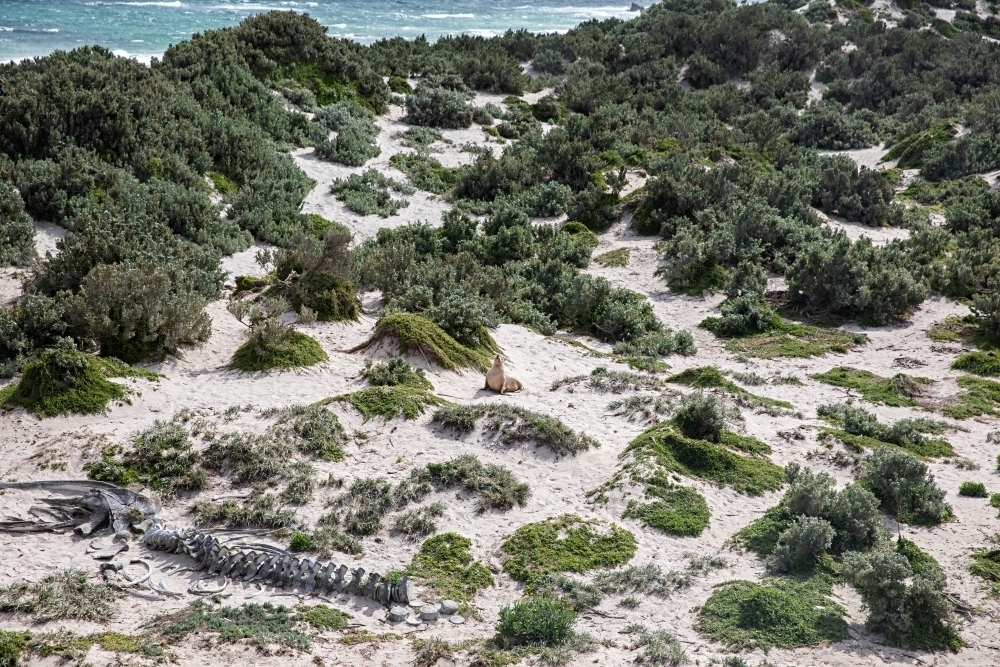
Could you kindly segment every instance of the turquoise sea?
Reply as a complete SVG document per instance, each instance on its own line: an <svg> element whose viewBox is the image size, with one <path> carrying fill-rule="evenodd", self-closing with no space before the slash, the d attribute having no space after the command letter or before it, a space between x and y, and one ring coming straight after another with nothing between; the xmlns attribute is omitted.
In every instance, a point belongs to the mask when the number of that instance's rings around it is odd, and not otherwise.
<svg viewBox="0 0 1000 667"><path fill-rule="evenodd" d="M57 49L65 50L96 43L112 50L144 60L163 53L169 45L187 38L194 32L233 25L252 14L274 10L305 11L329 28L329 35L368 43L384 37L401 36L412 39L424 33L430 40L447 34L496 35L508 29L526 29L536 32L564 31L588 19L629 18L631 0L446 0L330 0L269 2L265 0L0 0L0 62L48 54Z"/></svg>

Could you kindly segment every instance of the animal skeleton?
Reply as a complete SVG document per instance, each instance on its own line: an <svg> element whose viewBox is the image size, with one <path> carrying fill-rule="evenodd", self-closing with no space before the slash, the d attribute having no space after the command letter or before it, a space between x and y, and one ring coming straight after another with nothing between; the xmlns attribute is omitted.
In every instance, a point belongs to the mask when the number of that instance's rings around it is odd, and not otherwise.
<svg viewBox="0 0 1000 667"><path fill-rule="evenodd" d="M130 527L143 534L139 541L151 549L185 554L196 562L192 570L221 575L226 580L219 590L211 590L196 586L188 589L190 593L205 594L220 592L228 584L229 578L301 589L304 593L320 595L347 594L362 596L384 604L399 603L406 605L412 598L412 586L405 575L395 582L359 567L352 572L347 565L315 562L309 559L298 559L282 549L267 544L232 544L225 546L215 537L191 529L168 529L157 516L160 506L149 498L109 483L86 480L8 483L0 483L0 489L37 489L74 494L66 499L41 499L45 506L34 506L28 511L35 519L10 518L0 522L0 530L15 532L31 532L73 529L86 536L108 523L118 537L128 538ZM154 591L172 595L178 594L151 580L152 566L139 559L132 559L147 566L147 573L137 581L125 576L131 585L147 582ZM112 557L120 550L106 548L96 550L95 557ZM110 563L103 567L117 572L121 565Z"/></svg>

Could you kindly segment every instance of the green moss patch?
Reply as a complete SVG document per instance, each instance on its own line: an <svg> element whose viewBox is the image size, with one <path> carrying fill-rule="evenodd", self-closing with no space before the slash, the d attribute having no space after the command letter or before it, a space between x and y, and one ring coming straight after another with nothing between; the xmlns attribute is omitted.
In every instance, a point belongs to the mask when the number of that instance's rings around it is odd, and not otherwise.
<svg viewBox="0 0 1000 667"><path fill-rule="evenodd" d="M951 365L952 369L964 371L980 376L993 377L1000 376L1000 355L993 351L984 352L982 351L976 351L960 355Z"/></svg>
<svg viewBox="0 0 1000 667"><path fill-rule="evenodd" d="M404 385L396 386L374 386L355 392L338 396L326 400L347 402L362 414L365 421L377 416L382 417L387 420L400 416L408 420L415 419L425 412L428 405L443 405L448 403L425 389Z"/></svg>
<svg viewBox="0 0 1000 667"><path fill-rule="evenodd" d="M886 378L876 375L868 371L846 367L836 367L824 373L812 375L813 379L829 385L856 390L869 402L898 407L912 407L918 404L915 399L922 393L922 387L934 383L930 379L899 374Z"/></svg>
<svg viewBox="0 0 1000 667"><path fill-rule="evenodd" d="M759 557L764 558L772 553L778 542L779 537L793 522L795 518L788 514L783 505L780 504L770 508L760 517L736 533L733 539L734 545L756 553Z"/></svg>
<svg viewBox="0 0 1000 667"><path fill-rule="evenodd" d="M493 357L499 352L499 348L487 331L482 331L478 336L480 341L485 341L481 348L469 348L459 343L433 322L423 317L410 313L395 313L383 317L378 321L374 333L368 341L348 351L350 353L367 350L380 344L387 339L395 339L398 344L399 355L418 354L427 360L449 370L458 370L462 368L471 368L485 372L492 365Z"/></svg>
<svg viewBox="0 0 1000 667"><path fill-rule="evenodd" d="M645 486L645 498L653 502L643 503L631 500L622 516L641 520L645 525L670 535L681 536L699 536L709 524L710 511L704 497L695 489L674 484L662 477L658 476L647 480Z"/></svg>
<svg viewBox="0 0 1000 667"><path fill-rule="evenodd" d="M519 406L497 403L481 403L469 406L451 405L438 409L433 416L433 421L464 434L472 431L480 420L485 420L484 429L495 434L497 440L506 445L530 442L546 447L556 454L574 454L601 445L595 439L585 434L574 431L557 418L528 410Z"/></svg>
<svg viewBox="0 0 1000 667"><path fill-rule="evenodd" d="M722 486L729 486L740 492L755 495L779 489L784 481L783 470L761 456L745 456L732 450L732 446L745 452L748 446L746 439L724 431L719 443L687 438L671 423L661 423L650 428L633 440L622 455L631 453L638 459L651 459L654 464L665 470L708 480ZM765 444L756 445L758 452L765 452Z"/></svg>
<svg viewBox="0 0 1000 667"><path fill-rule="evenodd" d="M769 649L773 647L794 648L844 640L848 638L845 609L828 598L832 591L830 583L820 576L804 583L774 579L766 580L760 583L738 580L725 582L716 586L713 593L698 612L697 631L708 638L722 643L730 650Z"/></svg>
<svg viewBox="0 0 1000 667"><path fill-rule="evenodd" d="M280 370L314 365L326 361L328 356L317 341L304 333L293 331L288 344L270 345L258 344L251 339L239 347L234 354L228 368L246 372L256 372L276 369Z"/></svg>
<svg viewBox="0 0 1000 667"><path fill-rule="evenodd" d="M475 561L471 554L471 540L455 533L445 533L427 539L404 572L410 576L421 578L442 597L460 602L469 602L479 590L494 585L494 580L489 570L479 561Z"/></svg>
<svg viewBox="0 0 1000 667"><path fill-rule="evenodd" d="M154 373L134 368L116 360L90 356L77 350L67 338L60 344L43 352L38 360L27 366L19 383L7 388L0 397L3 405L23 407L41 418L73 413L80 414L96 414L105 413L111 400L130 404L131 388L112 382L106 378L140 378L155 380L161 377Z"/></svg>
<svg viewBox="0 0 1000 667"><path fill-rule="evenodd" d="M747 406L753 406L757 405L775 408L794 409L791 403L754 394L740 387L724 376L718 368L708 366L689 369L667 378L667 382L689 386L695 388L716 388L721 389L739 399Z"/></svg>
<svg viewBox="0 0 1000 667"><path fill-rule="evenodd" d="M969 376L962 376L957 379L957 383L961 390L954 400L953 404L943 409L943 414L958 419L964 419L976 416L985 415L1000 416L1000 382Z"/></svg>
<svg viewBox="0 0 1000 667"><path fill-rule="evenodd" d="M504 564L504 570L515 579L531 583L547 573L574 572L579 573L602 567L615 567L627 563L635 554L636 542L632 533L614 524L607 525L594 521L587 521L575 515L565 515L540 522L524 525L503 543L502 549L509 557Z"/></svg>
<svg viewBox="0 0 1000 667"><path fill-rule="evenodd" d="M725 346L727 350L733 353L759 358L770 359L783 357L794 358L806 358L823 355L829 352L844 353L853 348L868 342L868 337L863 334L851 332L836 328L826 328L794 323L776 316L771 327L767 332L743 337L727 339ZM712 331L712 325L720 318L708 318L698 325Z"/></svg>
<svg viewBox="0 0 1000 667"><path fill-rule="evenodd" d="M593 258L596 263L606 267L624 267L628 265L630 260L630 248L619 248L599 255Z"/></svg>

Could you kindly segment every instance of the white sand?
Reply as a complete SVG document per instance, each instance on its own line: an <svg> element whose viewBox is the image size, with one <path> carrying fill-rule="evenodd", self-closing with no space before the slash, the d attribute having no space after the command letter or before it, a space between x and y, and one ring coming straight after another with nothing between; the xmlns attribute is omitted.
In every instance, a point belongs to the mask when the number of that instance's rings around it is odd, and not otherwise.
<svg viewBox="0 0 1000 667"><path fill-rule="evenodd" d="M502 540L520 525L569 512L623 525L635 534L639 545L633 564L656 563L667 569L682 569L691 554L721 554L730 563L664 600L646 600L635 610L616 608L611 597L599 609L611 617L583 613L576 627L610 643L571 664L632 665L636 655L620 631L631 621L676 632L692 660L703 665L731 654L695 632L695 608L708 598L714 584L734 578L758 579L765 574L758 558L729 551L725 542L777 501L780 492L752 498L696 480L685 480L705 495L712 512L711 524L700 538L669 538L620 515L625 499L615 494L607 505L592 505L585 494L608 480L621 463L619 455L644 426L610 415L606 404L615 397L585 389L549 391L552 381L605 366L624 368L572 346L517 326L501 325L494 336L510 360L507 368L527 387L523 393L503 397L482 391L482 375L427 369L438 394L457 403L507 402L556 416L600 441L600 448L562 459L534 446L500 448L478 433L462 440L431 425L429 413L414 421L366 422L340 403L332 407L349 433L365 430L370 438L349 442L343 463L316 462L318 476L404 478L412 467L469 453L511 469L533 489L527 506L507 513L475 514L474 500L453 490L430 497L448 506L439 528L471 537L474 554L497 572L495 585L473 601L483 618L458 627L443 623L419 630L418 637L438 636L451 640L490 636L500 608L520 597L522 586L500 572ZM141 392L131 405L113 406L107 415L58 417L41 421L19 410L0 417L0 478L17 480L85 478L83 467L106 443L126 443L133 433L186 408L216 419L231 405L256 406L223 428L262 429L268 423L257 417L259 409L307 403L358 388L365 356L340 352L366 339L373 330L377 295L365 295L366 313L359 322L303 326L331 356L328 362L296 372L244 375L224 369L246 331L226 310L224 300L209 305L214 331L208 343L151 368L165 375L158 383L129 382ZM815 382L807 376L843 364L888 376L903 370L894 361L905 356L927 363L909 373L936 379L932 396L944 398L957 392L950 364L960 348L935 345L924 333L935 321L969 312L963 305L937 298L927 300L905 324L865 330L872 342L847 354L808 359L736 361L713 336L695 325L716 312L722 295L696 298L672 294L654 274L658 261L654 239L636 236L620 225L602 235L596 254L620 247L631 248L631 264L621 268L590 267L589 272L644 294L667 326L692 331L699 351L695 357L669 359L675 370L704 365L771 375L796 375L806 386L768 385L750 388L753 392L792 402L812 426L817 405L846 399L846 391ZM976 480L996 490L995 446L986 443L986 433L998 427L994 418L963 421L966 431L948 435L958 454L982 467L966 472L940 460L929 464L955 510L956 521L931 529L903 526L903 532L941 562L949 578L949 589L982 610L961 632L969 646L958 654L929 655L884 646L863 629L864 612L858 596L850 588L838 587L837 598L849 609L851 639L828 646L794 650L773 650L766 658L774 665L807 667L897 664L997 665L1000 630L990 617L999 611L978 580L968 573L969 555L997 530L996 510L983 501L955 496L960 481ZM92 539L56 534L9 536L0 541L0 586L22 579L36 580L55 569L76 566L96 575L97 565L84 551ZM379 227L424 220L437 224L447 204L424 194L413 195L411 206L389 220L351 215L327 192L331 181L353 170L315 160L307 149L296 154L296 160L318 183L305 208L349 225L358 240L371 237ZM412 661L409 641L388 640L380 644L341 645L335 633L324 633L309 655L285 651L270 659L276 664L403 665ZM809 428L806 440L787 440L777 434L804 423L791 416L775 417L744 411L744 431L772 445L774 463L798 462L850 483L851 473L809 453L823 451ZM104 628L136 633L153 616L185 606L194 596L156 602L126 597L117 620L106 626L72 622L49 623L32 630L90 632ZM381 572L403 568L419 546L384 529L365 541L365 555L340 560ZM242 645L214 647L204 636L191 636L172 648L181 664L253 665L261 662L258 652ZM388 119L380 119L382 155L369 164L397 178L403 177L388 166L388 156L402 148L390 135L404 128L396 108ZM388 631L381 610L353 598L333 602L372 632ZM190 525L192 504L229 489L218 483L195 498L166 504L162 516L173 525ZM457 150L462 142L485 139L480 129L445 133L455 144L441 147L441 160L454 166L472 157ZM259 272L252 249L223 261L232 275ZM4 514L24 513L37 493L8 492ZM158 569L167 563L189 564L183 557L151 553L135 544L125 557L148 556ZM311 526L334 491L323 490L298 515ZM867 406L885 420L925 414L910 409ZM229 587L228 605L243 602L258 591L242 584ZM184 591L196 573L158 575L172 588ZM89 665L117 664L113 655L94 648L85 658ZM878 243L888 239L891 230L860 229L832 220L853 234L879 234ZM0 628L24 628L25 618L0 616ZM269 590L252 601L296 602ZM766 657L758 650L745 657L754 665ZM40 245L55 233L40 225ZM409 360L426 369L423 358Z"/></svg>

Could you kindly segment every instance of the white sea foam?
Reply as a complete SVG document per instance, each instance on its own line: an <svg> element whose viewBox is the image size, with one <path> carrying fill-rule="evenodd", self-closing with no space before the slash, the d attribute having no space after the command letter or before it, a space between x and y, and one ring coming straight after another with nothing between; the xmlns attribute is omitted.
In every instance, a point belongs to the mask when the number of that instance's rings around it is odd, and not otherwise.
<svg viewBox="0 0 1000 667"><path fill-rule="evenodd" d="M187 6L179 0L172 1L150 1L146 2L140 1L114 2L93 2L85 3L89 6L120 6L143 7L153 7L178 8Z"/></svg>
<svg viewBox="0 0 1000 667"><path fill-rule="evenodd" d="M475 18L475 14L471 13L457 13L455 14L439 13L420 14L421 18L436 19L463 18Z"/></svg>

